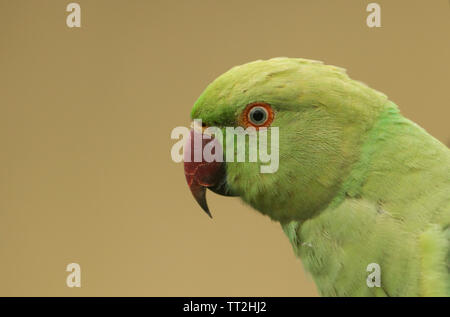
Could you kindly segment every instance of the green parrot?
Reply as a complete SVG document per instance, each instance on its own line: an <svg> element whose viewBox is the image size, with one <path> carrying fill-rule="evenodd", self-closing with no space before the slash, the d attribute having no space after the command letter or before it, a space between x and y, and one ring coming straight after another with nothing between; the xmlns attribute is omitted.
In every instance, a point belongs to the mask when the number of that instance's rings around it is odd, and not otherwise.
<svg viewBox="0 0 450 317"><path fill-rule="evenodd" d="M192 119L201 119L201 130L192 130L188 141L208 127L218 127L226 135L226 127L279 128L278 144L279 166L274 173L261 173L260 167L268 164L260 160L240 162L228 160L211 162L186 160L196 148L185 147L185 175L192 193L203 209L210 215L205 196L206 189L224 195L237 196L262 214L280 223L295 252L315 282L321 296L450 296L449 258L450 231L450 150L418 125L402 116L397 106L384 95L362 83L349 78L344 69L308 59L292 58L274 58L266 61L260 60L234 67L213 81L196 101L191 113ZM371 265L378 265L379 284L369 283L377 280L372 275ZM201 141L200 150L216 138L212 136ZM226 151L226 142L218 142L216 152Z"/></svg>

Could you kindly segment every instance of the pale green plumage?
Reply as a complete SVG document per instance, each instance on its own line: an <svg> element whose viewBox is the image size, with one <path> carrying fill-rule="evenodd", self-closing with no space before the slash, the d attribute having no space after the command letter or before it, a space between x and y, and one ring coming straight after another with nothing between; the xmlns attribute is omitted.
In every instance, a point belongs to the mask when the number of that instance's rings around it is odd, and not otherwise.
<svg viewBox="0 0 450 317"><path fill-rule="evenodd" d="M202 119L206 124L220 127L237 125L237 117L248 103L259 101L270 103L275 112L275 119L272 125L280 128L280 168L275 174L259 174L259 163L227 163L228 183L243 200L264 214L281 223L303 265L312 275L322 295L352 296L449 296L450 282L448 269L450 209L450 150L412 122L402 117L397 108L386 96L348 77L342 69L314 61L299 59L278 58L266 61L258 61L234 68L217 79L206 89L193 108L192 117ZM369 288L366 284L366 266L373 261L381 266L381 288Z"/></svg>

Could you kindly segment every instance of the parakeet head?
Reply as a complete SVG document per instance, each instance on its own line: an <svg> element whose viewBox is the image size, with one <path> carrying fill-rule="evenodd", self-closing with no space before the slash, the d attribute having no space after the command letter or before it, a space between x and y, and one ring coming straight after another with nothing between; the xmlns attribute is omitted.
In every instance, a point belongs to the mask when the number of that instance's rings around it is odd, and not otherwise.
<svg viewBox="0 0 450 317"><path fill-rule="evenodd" d="M260 212L282 222L305 219L312 216L328 204L338 192L352 165L359 157L359 146L379 114L386 106L386 96L348 77L343 69L307 59L276 58L264 61L257 61L235 67L219 77L209 85L196 102L191 113L192 119L201 119L204 127L217 126L226 134L225 127L268 127L270 144L270 127L278 127L279 167L274 173L261 173L261 166L269 164L259 159L255 162L208 162L204 161L185 163L185 172L191 191L206 211L205 188L227 195L237 195ZM207 140L202 143L202 147L214 141Z"/></svg>

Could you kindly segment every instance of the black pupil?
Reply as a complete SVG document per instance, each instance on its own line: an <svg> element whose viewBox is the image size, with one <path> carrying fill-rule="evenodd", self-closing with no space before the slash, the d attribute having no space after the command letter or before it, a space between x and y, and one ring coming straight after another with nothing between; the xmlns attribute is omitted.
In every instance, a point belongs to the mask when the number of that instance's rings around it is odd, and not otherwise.
<svg viewBox="0 0 450 317"><path fill-rule="evenodd" d="M252 113L252 118L255 122L259 122L264 120L265 118L265 112L263 110L259 109L255 109Z"/></svg>

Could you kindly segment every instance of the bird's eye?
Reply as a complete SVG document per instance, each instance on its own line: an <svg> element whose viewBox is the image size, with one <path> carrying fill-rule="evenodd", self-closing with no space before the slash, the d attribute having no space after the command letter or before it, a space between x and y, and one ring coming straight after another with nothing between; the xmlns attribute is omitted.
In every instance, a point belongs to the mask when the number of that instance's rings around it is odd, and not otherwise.
<svg viewBox="0 0 450 317"><path fill-rule="evenodd" d="M267 111L265 108L256 106L252 108L249 113L248 118L252 124L253 123L255 125L260 125L264 124L268 117Z"/></svg>
<svg viewBox="0 0 450 317"><path fill-rule="evenodd" d="M271 107L269 104L262 102L256 102L248 105L243 112L241 118L242 124L245 126L252 126L257 128L262 127L267 127L272 123L274 115Z"/></svg>

